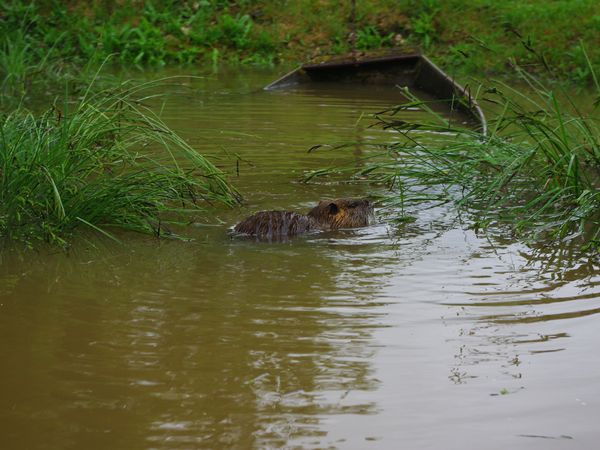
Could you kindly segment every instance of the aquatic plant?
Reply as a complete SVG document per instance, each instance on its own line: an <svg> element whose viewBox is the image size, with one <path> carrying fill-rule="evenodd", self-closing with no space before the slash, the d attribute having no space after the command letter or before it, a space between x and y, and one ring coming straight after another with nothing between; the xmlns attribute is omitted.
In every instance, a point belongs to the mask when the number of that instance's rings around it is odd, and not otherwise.
<svg viewBox="0 0 600 450"><path fill-rule="evenodd" d="M0 237L32 243L40 239L64 245L75 228L84 227L107 234L117 228L161 235L162 223L191 211L201 211L204 205L216 203L231 205L237 201L238 195L225 179L224 174L168 127L144 103L149 99L143 95L157 83L149 83L135 86L125 86L92 94L88 91L76 104L55 105L40 117L21 109L0 117Z"/></svg>
<svg viewBox="0 0 600 450"><path fill-rule="evenodd" d="M507 225L520 236L551 236L555 238L572 240L578 238L587 245L600 246L600 117L594 115L600 102L600 85L588 58L588 67L594 77L596 101L590 112L571 102L567 92L551 89L526 72L518 70L524 85L520 89L499 81L481 91L481 100L495 106L497 116L490 121L489 134L483 137L478 131L453 124L446 118L438 115L426 104L406 93L413 100L377 115L378 125L398 132L395 142L372 149L359 172L352 172L358 178L386 184L390 190L381 202L386 205L402 208L430 202L439 203L451 202L472 214L473 226ZM399 112L417 107L429 112L428 120L413 122L397 116ZM350 172L348 167L317 172L311 176L329 175L333 172Z"/></svg>

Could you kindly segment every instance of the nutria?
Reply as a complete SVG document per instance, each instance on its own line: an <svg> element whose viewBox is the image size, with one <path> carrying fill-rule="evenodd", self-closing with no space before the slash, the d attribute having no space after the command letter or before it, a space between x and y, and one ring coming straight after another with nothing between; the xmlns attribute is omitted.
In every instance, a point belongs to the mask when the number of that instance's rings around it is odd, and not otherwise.
<svg viewBox="0 0 600 450"><path fill-rule="evenodd" d="M232 230L236 233L243 234L267 239L293 236L315 230L335 230L341 228L351 228L367 226L371 223L374 217L373 207L370 201L366 199L341 198L333 200L323 200L305 215L286 211L264 211L258 212L237 224Z"/></svg>

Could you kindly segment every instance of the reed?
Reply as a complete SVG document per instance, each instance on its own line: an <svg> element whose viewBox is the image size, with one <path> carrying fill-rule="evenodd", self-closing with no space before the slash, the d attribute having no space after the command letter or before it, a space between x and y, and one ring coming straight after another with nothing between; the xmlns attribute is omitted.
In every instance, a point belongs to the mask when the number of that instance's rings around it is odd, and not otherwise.
<svg viewBox="0 0 600 450"><path fill-rule="evenodd" d="M205 205L216 203L231 205L238 201L238 194L227 182L223 173L170 129L145 104L156 82L133 86L126 85L92 94L89 89L77 104L57 106L38 116L22 109L0 116L0 237L11 240L20 240L32 244L41 240L64 245L75 229L85 227L112 236L110 230L116 228L160 235L162 221L190 211L201 211Z"/></svg>
<svg viewBox="0 0 600 450"><path fill-rule="evenodd" d="M596 104L584 111L570 101L569 94L559 88L551 89L526 72L518 71L524 86L521 90L499 81L481 91L480 101L493 105L497 116L490 121L490 134L484 137L474 130L455 126L416 99L377 115L379 126L397 131L395 142L372 149L359 172L346 168L337 168L313 173L309 177L328 175L334 172L351 173L358 179L387 184L389 190L382 200L382 204L400 210L416 205L450 202L471 213L476 227L507 225L520 236L553 238L563 240L579 239L585 246L597 247L600 243L600 124L596 109L600 102L600 85L591 65L595 86ZM416 123L401 119L399 112L416 106L429 111L429 120Z"/></svg>

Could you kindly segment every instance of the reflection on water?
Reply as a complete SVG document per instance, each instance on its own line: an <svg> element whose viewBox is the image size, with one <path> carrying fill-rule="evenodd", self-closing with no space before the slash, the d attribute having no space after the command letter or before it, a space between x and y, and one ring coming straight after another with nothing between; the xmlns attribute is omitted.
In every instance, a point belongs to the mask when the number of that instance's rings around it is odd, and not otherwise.
<svg viewBox="0 0 600 450"><path fill-rule="evenodd" d="M307 185L296 182L306 170L355 160L363 151L359 143L389 139L389 132L374 130L358 119L397 100L390 93L352 89L338 92L260 92L271 74L185 80L187 88L174 87L161 113L168 122L204 151L214 154L248 200L241 210L215 210L213 224L189 227L194 242L161 241L139 236L128 237L126 247L86 237L67 254L9 252L0 256L0 357L3 363L0 403L2 448L124 448L537 448L595 448L600 401L597 313L600 309L600 272L597 260L580 257L571 248L528 247L495 234L477 235L444 207L417 211L417 222L399 226L382 223L363 229L318 234L272 244L230 238L226 230L240 218L258 209L278 208L306 210L322 198L366 195L365 187L340 184ZM355 150L306 153L312 145L347 140L357 141Z"/></svg>

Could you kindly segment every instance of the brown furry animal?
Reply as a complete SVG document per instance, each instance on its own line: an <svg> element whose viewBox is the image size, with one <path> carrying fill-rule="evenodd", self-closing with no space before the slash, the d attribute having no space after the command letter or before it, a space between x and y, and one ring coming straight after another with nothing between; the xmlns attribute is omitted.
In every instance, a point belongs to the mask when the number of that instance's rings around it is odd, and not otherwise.
<svg viewBox="0 0 600 450"><path fill-rule="evenodd" d="M286 211L264 211L258 212L237 224L233 229L235 233L269 239L276 238L289 237L315 230L335 230L341 228L352 228L368 226L374 219L373 207L370 201L366 199L348 199L342 198L340 199L322 201L305 215Z"/></svg>

